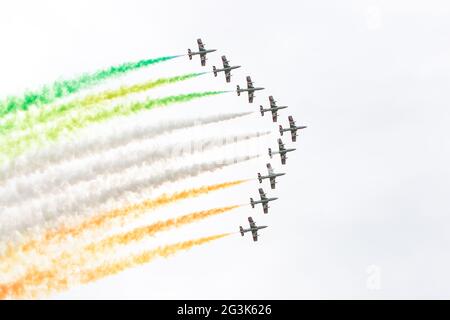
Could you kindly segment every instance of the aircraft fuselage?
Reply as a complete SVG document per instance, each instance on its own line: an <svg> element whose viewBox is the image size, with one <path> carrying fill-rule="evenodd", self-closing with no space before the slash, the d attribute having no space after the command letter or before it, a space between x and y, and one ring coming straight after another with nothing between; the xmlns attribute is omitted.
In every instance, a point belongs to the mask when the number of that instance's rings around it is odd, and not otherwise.
<svg viewBox="0 0 450 320"><path fill-rule="evenodd" d="M286 149L283 151L275 151L271 153L273 154L285 154L289 152L295 151L297 149L293 148L290 148L292 149Z"/></svg>
<svg viewBox="0 0 450 320"><path fill-rule="evenodd" d="M307 128L307 126L295 126L297 127L292 127L291 129L291 127L284 129L280 130L284 132L291 131L295 131Z"/></svg>
<svg viewBox="0 0 450 320"><path fill-rule="evenodd" d="M261 200L253 201L254 204L260 204L269 203L269 202L277 200L279 198L268 198L264 200Z"/></svg>
<svg viewBox="0 0 450 320"><path fill-rule="evenodd" d="M267 228L267 226L258 226L254 228L250 228L244 229L241 231L245 233L248 232L252 232L257 231L261 229Z"/></svg>
<svg viewBox="0 0 450 320"><path fill-rule="evenodd" d="M242 66L232 66L230 67L218 69L215 70L215 72L223 72L228 71L239 68Z"/></svg>
<svg viewBox="0 0 450 320"><path fill-rule="evenodd" d="M194 55L204 54L211 53L217 51L217 49L211 49L207 50L200 51L194 52L189 53L192 55Z"/></svg>
<svg viewBox="0 0 450 320"><path fill-rule="evenodd" d="M276 173L269 175L265 176L261 176L261 179L267 179L274 178L285 175L285 173Z"/></svg>
<svg viewBox="0 0 450 320"><path fill-rule="evenodd" d="M252 92L266 89L262 87L256 87L254 88L245 88L237 90L240 92Z"/></svg>
<svg viewBox="0 0 450 320"><path fill-rule="evenodd" d="M288 108L288 106L271 106L269 110L279 110Z"/></svg>
<svg viewBox="0 0 450 320"><path fill-rule="evenodd" d="M280 106L276 107L272 107L267 109L262 109L263 112L270 112L277 111L282 109L289 108L286 106Z"/></svg>

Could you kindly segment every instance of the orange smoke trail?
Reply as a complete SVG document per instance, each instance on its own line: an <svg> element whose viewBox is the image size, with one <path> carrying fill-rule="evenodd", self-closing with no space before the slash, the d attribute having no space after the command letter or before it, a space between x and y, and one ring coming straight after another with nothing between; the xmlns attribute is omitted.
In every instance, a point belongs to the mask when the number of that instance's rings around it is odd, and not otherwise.
<svg viewBox="0 0 450 320"><path fill-rule="evenodd" d="M190 223L193 223L209 217L227 212L239 207L241 205L232 205L234 206L220 207L202 211L198 211L175 218L159 221L150 225L142 227L138 227L130 231L115 235L110 236L105 239L87 246L76 252L68 251L62 253L57 257L53 259L51 265L45 270L48 272L39 271L34 267L24 275L21 279L29 279L26 281L28 287L38 286L45 282L51 281L48 275L60 274L58 275L68 274L72 271L84 268L94 261L99 260L99 257L105 256L107 252L113 250L116 245L129 245L130 243L139 241L148 236L173 228L178 228Z"/></svg>
<svg viewBox="0 0 450 320"><path fill-rule="evenodd" d="M159 247L153 250L145 251L143 253L126 258L111 264L106 264L82 273L80 281L82 283L87 283L98 280L107 276L113 275L132 267L135 267L149 262L157 257L167 257L183 250L187 250L195 246L198 246L230 235L232 233L225 233L207 237L195 239Z"/></svg>
<svg viewBox="0 0 450 320"><path fill-rule="evenodd" d="M240 205L235 205L224 207L195 212L175 218L157 222L147 226L135 228L135 229L128 232L111 236L99 242L86 246L84 250L95 252L100 251L109 250L118 245L127 245L132 242L136 242L141 240L145 237L173 228L178 228L188 224L202 220L209 217L227 212L242 206Z"/></svg>
<svg viewBox="0 0 450 320"><path fill-rule="evenodd" d="M42 237L31 239L19 245L9 245L4 255L0 257L0 261L5 261L8 259L13 259L21 254L25 254L31 251L38 251L45 252L44 247L52 243L59 242L70 237L76 237L85 232L98 229L107 225L116 219L124 218L131 215L136 217L148 210L151 210L161 206L185 199L199 196L207 193L241 184L249 180L237 180L233 181L190 189L168 195L164 194L154 199L145 200L139 203L129 205L123 208L115 209L90 216L80 224L73 226L61 225L59 228L46 231Z"/></svg>
<svg viewBox="0 0 450 320"><path fill-rule="evenodd" d="M63 274L56 268L51 270L31 272L25 277L12 283L0 284L0 299L11 298L24 298L35 297L42 295L64 290L68 288L73 284L79 283L84 284L95 281L108 276L116 274L126 269L138 266L149 262L158 257L167 257L183 250L187 250L195 246L198 246L222 238L232 233L226 233L195 239L159 247L155 249L146 251L136 255L132 255L116 262L112 263L106 263L90 270L81 271L74 280L72 275ZM48 283L42 287L41 283ZM31 287L33 286L37 287L33 290Z"/></svg>

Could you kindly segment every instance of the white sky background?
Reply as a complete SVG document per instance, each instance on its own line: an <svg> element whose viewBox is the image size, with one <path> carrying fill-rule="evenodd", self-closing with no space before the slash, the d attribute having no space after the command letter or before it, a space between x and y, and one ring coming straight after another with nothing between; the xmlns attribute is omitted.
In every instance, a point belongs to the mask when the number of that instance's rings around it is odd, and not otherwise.
<svg viewBox="0 0 450 320"><path fill-rule="evenodd" d="M269 194L279 196L268 216L248 207L155 238L167 242L225 231L235 231L251 214L258 224L268 224L258 244L237 235L120 274L55 296L59 298L401 298L450 298L449 217L448 191L450 186L449 104L450 66L450 4L446 1L193 1L79 1L1 1L0 6L0 93L2 97L55 80L127 61L186 52L187 48L196 49L196 38L201 37L208 47L220 49L209 56L207 67L201 68L197 57L192 62L185 57L139 72L147 78L211 69L213 64L220 65L220 55L225 54L232 62L244 66L235 72L230 85L225 84L222 73L216 80L211 74L164 90L169 93L211 89L232 89L250 74L257 85L266 86L266 91L258 93L253 105L232 94L174 107L172 112L208 112L206 107L234 111L257 110L260 104L267 105L267 96L272 93L280 104L288 104L291 109L281 111L279 123L286 125L288 115L293 115L298 124L308 124L296 143L297 152L290 155L286 166L281 167L278 157L271 161L274 168L288 172L273 191L264 185ZM246 202L250 196L256 197L258 184L254 181L246 185L164 209L157 215L163 218L165 210L177 214L223 205ZM266 156L262 159L196 180L200 183L256 176L257 171L265 172ZM269 119L255 114L252 120L227 124L248 126L248 130L276 129ZM378 289L368 285L376 276L380 280ZM275 134L267 141L275 148ZM286 136L286 146L293 145Z"/></svg>

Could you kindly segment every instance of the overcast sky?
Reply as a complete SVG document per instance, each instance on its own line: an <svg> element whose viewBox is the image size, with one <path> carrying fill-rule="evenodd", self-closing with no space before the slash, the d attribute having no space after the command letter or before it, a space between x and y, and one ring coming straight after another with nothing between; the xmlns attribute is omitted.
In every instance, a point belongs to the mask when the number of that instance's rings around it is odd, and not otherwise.
<svg viewBox="0 0 450 320"><path fill-rule="evenodd" d="M235 231L251 214L258 224L268 224L258 244L237 235L120 274L55 296L59 298L275 298L450 298L449 256L450 124L449 102L450 70L450 5L448 1L375 0L263 1L55 1L2 1L0 5L0 91L2 97L57 79L127 61L186 52L187 48L196 49L196 38L201 37L208 47L217 48L219 52L209 55L207 67L201 68L198 60L189 61L186 56L144 71L147 77L178 74L191 71L211 70L213 64L220 65L220 55L225 54L232 62L244 66L234 73L231 84L226 84L222 76L215 78L210 74L163 92L214 89L232 89L249 75L267 91L257 94L253 106L234 94L192 104L192 109L177 107L167 112L203 112L205 107L233 111L258 110L260 104L267 106L269 93L290 109L280 112L280 123L286 125L288 115L293 115L298 124L308 125L295 144L297 152L289 156L288 165L281 167L278 157L271 160L273 167L286 172L274 191L266 191L281 198L271 206L269 216L248 206L231 213L157 237L154 241L162 243L225 231ZM257 197L257 180L246 185L165 209L158 213L162 218L165 212L179 214L224 204L247 202L250 196ZM261 159L198 179L198 183L252 177L264 171L268 157L265 153ZM276 125L256 114L234 125L251 130L274 130L262 150L276 145ZM223 130L234 130L230 122ZM285 137L286 146L294 144Z"/></svg>

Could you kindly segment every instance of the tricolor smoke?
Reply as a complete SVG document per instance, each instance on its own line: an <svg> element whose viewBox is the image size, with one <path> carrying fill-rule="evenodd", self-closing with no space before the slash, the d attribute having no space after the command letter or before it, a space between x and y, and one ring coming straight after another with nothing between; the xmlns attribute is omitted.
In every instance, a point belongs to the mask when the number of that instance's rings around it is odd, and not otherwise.
<svg viewBox="0 0 450 320"><path fill-rule="evenodd" d="M149 99L143 102L128 104L122 104L116 105L109 109L102 108L98 109L94 108L93 112L86 112L74 113L69 117L62 120L52 127L39 131L30 131L27 135L17 138L11 139L4 141L0 140L0 155L4 158L0 160L6 161L19 155L31 147L44 145L49 142L55 141L59 139L61 135L70 133L96 123L104 122L112 118L122 116L128 116L144 110L150 110L154 108L167 106L172 104L188 102L192 100L219 94L226 92L224 91L207 91L205 92L197 92L171 96L155 99Z"/></svg>
<svg viewBox="0 0 450 320"><path fill-rule="evenodd" d="M193 113L191 118L173 118L161 119L158 112L150 112L155 108L190 102L206 97L216 96L229 91L203 91L180 94L173 92L163 97L151 97L138 101L136 94L161 86L196 78L205 73L191 73L161 78L154 76L152 80L104 91L96 90L95 86L116 76L176 57L176 55L124 64L48 85L39 90L0 101L0 298L22 298L37 297L101 278L150 261L157 257L165 257L226 236L221 234L165 245L149 250L139 251L137 246L156 234L178 228L236 209L239 205L220 207L170 217L148 224L148 214L165 206L238 185L249 180L235 180L193 188L191 179L206 173L209 179L214 177L213 172L257 157L246 144L230 145L265 135L270 132L256 132L212 135L210 129L191 130L200 126L230 120L247 115L253 112L208 115L201 117ZM68 100L57 101L88 89L93 90ZM213 112L222 112L217 106L211 105L207 108ZM180 129L185 130L166 137L161 135ZM180 191L161 194L165 188ZM232 148L246 147L243 154Z"/></svg>
<svg viewBox="0 0 450 320"><path fill-rule="evenodd" d="M51 242L42 240L39 244L39 257L34 253L30 254L30 245L23 245L14 251L10 249L9 254L2 256L3 266L0 270L9 279L23 277L27 277L28 270L32 270L42 265L47 265L51 263L53 268L69 270L73 268L85 268L96 264L96 259L91 259L100 255L112 254L110 252L120 250L119 246L126 246L154 235L157 233L180 227L203 220L210 217L225 213L240 207L242 205L233 205L231 206L221 207L189 213L175 218L159 221L149 225L137 227L132 230L112 235L94 242L95 239L90 238L90 241L86 241L87 245L83 245L83 242L77 241L80 245L75 247L73 244L69 247L64 245L71 240L67 237L53 238ZM24 270L21 275L15 276L13 272L17 264L22 265ZM131 215L127 215L122 222L132 222L136 217ZM89 229L85 229L78 232L86 234ZM55 255L55 248L57 248L61 251ZM79 227L86 225L82 223Z"/></svg>
<svg viewBox="0 0 450 320"><path fill-rule="evenodd" d="M54 195L50 194L43 198L32 200L13 207L9 207L0 211L0 234L4 235L8 235L12 232L23 231L34 225L54 220L58 216L72 214L81 214L88 212L110 200L123 197L125 194L138 193L142 190L149 191L166 183L179 181L188 178L195 177L202 173L215 171L231 165L250 160L259 156L257 155L223 159L210 162L198 163L170 170L161 171L155 174L153 167L147 168L137 167L122 173L105 177L102 182L96 180L86 183L82 183L75 187Z"/></svg>
<svg viewBox="0 0 450 320"><path fill-rule="evenodd" d="M80 111L99 103L104 103L114 99L124 97L128 95L146 91L157 87L182 81L197 77L206 73L190 73L188 74L165 78L161 78L129 86L123 86L117 89L105 91L100 93L88 95L87 97L81 99L77 99L70 102L58 105L43 106L35 112L28 112L21 114L16 113L5 119L0 119L0 134L4 135L12 131L17 139L18 135L16 131L32 130L36 131L37 126L41 125L50 126L53 119L62 117L75 108ZM19 133L23 136L25 133Z"/></svg>
<svg viewBox="0 0 450 320"><path fill-rule="evenodd" d="M9 243L7 249L0 257L0 261L6 261L22 257L33 251L39 250L44 256L48 253L41 249L46 248L49 244L62 243L68 239L79 238L85 234L90 234L86 242L92 241L93 234L103 234L105 230L116 225L123 225L126 221L130 221L138 218L145 213L176 202L196 197L220 190L232 187L246 182L248 180L236 180L233 181L199 187L185 190L171 194L164 194L156 198L146 200L119 208L107 211L94 213L90 216L84 218L78 223L71 223L61 218L57 227L49 228L40 237L31 236L23 238L19 244Z"/></svg>
<svg viewBox="0 0 450 320"><path fill-rule="evenodd" d="M105 153L99 153L94 156L89 157L61 165L52 167L42 172L32 175L10 180L6 185L0 187L0 202L5 206L10 206L19 202L27 201L32 198L59 191L64 191L64 186L70 185L74 185L81 182L95 179L97 176L107 174L115 174L134 166L139 166L143 164L147 166L159 161L166 161L173 158L180 158L188 154L192 154L206 151L210 149L225 146L229 144L236 143L266 135L271 132L245 133L244 134L211 138L168 145L154 145L151 140L127 145L121 148L111 149Z"/></svg>
<svg viewBox="0 0 450 320"><path fill-rule="evenodd" d="M24 111L28 110L31 105L42 105L51 103L59 99L76 93L83 89L91 87L101 82L128 72L135 70L157 63L165 61L178 57L179 56L166 56L160 58L140 60L136 62L125 63L117 66L113 66L107 69L98 71L92 74L87 73L73 79L59 81L35 91L26 93L21 96L10 97L0 102L0 117L12 112L23 110Z"/></svg>
<svg viewBox="0 0 450 320"><path fill-rule="evenodd" d="M145 118L143 122L138 119L133 118L131 123L125 118L116 130L108 130L104 132L101 130L96 130L96 135L87 135L85 138L63 141L59 144L29 153L15 159L5 165L0 171L0 184L15 176L22 176L65 161L72 161L79 158L118 147L125 144L153 138L171 131L230 120L251 114L253 112L244 112L242 113L236 113L213 115L205 117L186 119L165 119L157 124L149 123Z"/></svg>

